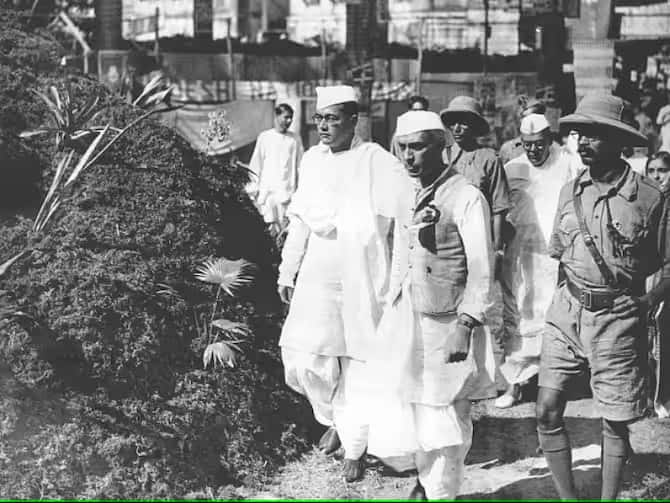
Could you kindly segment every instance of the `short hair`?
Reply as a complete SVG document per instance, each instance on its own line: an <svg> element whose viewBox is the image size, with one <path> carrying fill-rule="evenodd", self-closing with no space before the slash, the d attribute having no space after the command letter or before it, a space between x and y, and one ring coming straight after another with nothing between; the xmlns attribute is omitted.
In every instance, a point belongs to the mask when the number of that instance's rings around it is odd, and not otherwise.
<svg viewBox="0 0 670 503"><path fill-rule="evenodd" d="M425 97L418 95L412 95L408 100L408 108L411 109L415 103L420 103L425 111L429 109L429 102Z"/></svg>
<svg viewBox="0 0 670 503"><path fill-rule="evenodd" d="M648 157L645 167L645 174L647 173L649 164L655 160L661 160L666 166L666 167L670 168L670 152L664 151L658 151Z"/></svg>
<svg viewBox="0 0 670 503"><path fill-rule="evenodd" d="M276 116L280 115L284 113L287 113L291 115L294 115L294 111L292 107L289 105L285 103L280 103L282 104L277 105L274 110Z"/></svg>

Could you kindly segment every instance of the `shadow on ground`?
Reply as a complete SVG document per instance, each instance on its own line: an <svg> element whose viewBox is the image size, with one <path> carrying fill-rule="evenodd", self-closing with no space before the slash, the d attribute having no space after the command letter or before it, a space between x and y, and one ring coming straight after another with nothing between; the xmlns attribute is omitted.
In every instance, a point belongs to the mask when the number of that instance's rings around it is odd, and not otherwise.
<svg viewBox="0 0 670 503"><path fill-rule="evenodd" d="M522 459L540 455L538 447L535 418L525 417L506 417L482 416L474 425L473 444L465 464L476 464L485 463L506 464ZM577 448L600 443L600 420L595 418L577 417L569 417L564 419L573 448Z"/></svg>

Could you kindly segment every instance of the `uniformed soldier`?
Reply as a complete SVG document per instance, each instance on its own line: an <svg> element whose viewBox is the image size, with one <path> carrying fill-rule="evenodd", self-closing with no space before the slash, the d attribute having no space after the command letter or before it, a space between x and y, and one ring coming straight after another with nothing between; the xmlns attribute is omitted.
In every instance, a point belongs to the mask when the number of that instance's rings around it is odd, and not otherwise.
<svg viewBox="0 0 670 503"><path fill-rule="evenodd" d="M440 116L445 126L449 127L456 143L452 147L450 157L451 166L482 192L488 202L492 217L493 244L496 251L496 271L498 271L502 261L503 239L502 232L505 215L510 208L509 195L509 189L502 163L493 149L479 145L477 137L486 135L491 130L488 122L482 114L480 105L475 99L467 96L458 96L451 100L447 108L440 112Z"/></svg>
<svg viewBox="0 0 670 503"><path fill-rule="evenodd" d="M601 499L613 499L617 495L625 462L631 451L628 425L643 415L647 406L645 387L647 343L646 312L663 298L670 285L670 264L663 251L667 246L661 237L667 235L663 211L664 199L660 190L651 180L635 173L621 157L623 146L644 144L647 140L633 125L631 109L621 98L602 93L585 96L574 113L561 119L559 124L579 134L579 154L588 169L561 190L549 249L550 255L559 260L562 280L549 307L541 354L537 411L539 444L545 456L560 497L566 499L577 499L571 467L571 448L563 420L568 393L575 377L590 368L592 393L596 410L602 418ZM654 289L645 294L645 277L662 270L662 279Z"/></svg>

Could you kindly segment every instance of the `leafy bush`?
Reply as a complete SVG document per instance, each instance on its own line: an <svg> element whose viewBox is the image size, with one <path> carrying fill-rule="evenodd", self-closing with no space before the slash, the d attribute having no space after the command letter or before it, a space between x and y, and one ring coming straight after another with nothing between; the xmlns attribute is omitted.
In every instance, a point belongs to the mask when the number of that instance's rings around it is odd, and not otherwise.
<svg viewBox="0 0 670 503"><path fill-rule="evenodd" d="M305 424L311 416L300 399L285 388L276 342L282 311L274 292L276 252L257 212L242 190L247 174L221 161L194 151L181 137L155 120L148 120L121 140L81 176L47 233L33 234L30 220L19 218L1 226L0 263L28 246L29 251L0 280L0 301L27 314L0 328L0 354L7 367L0 367L0 493L9 497L89 498L178 497L210 487L257 482L283 459L304 449ZM7 102L0 109L0 130L12 137L20 130L41 126L49 119L31 90L69 82L80 107L97 93L106 107L97 120L121 127L142 114L85 77L60 75L53 64L28 50L37 45L36 53L55 55L58 49L40 47L45 36L16 29L18 20L0 11L0 19L15 28L0 32L0 84L20 74L25 87L9 102L20 103L24 112L10 121ZM251 331L241 340L235 369L202 371L201 354L210 341L197 328L195 321L211 310L212 288L195 278L196 268L206 260L223 256L256 264L254 285L219 301L219 313L226 319L247 324ZM42 188L50 183L56 158L53 138L33 137L24 147L42 171ZM14 45L6 51L9 31Z"/></svg>

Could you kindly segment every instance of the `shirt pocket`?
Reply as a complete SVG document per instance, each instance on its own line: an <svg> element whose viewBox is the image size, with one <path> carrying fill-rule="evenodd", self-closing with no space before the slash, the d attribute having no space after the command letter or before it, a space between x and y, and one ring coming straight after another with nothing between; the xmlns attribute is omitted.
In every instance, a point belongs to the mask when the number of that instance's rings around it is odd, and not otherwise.
<svg viewBox="0 0 670 503"><path fill-rule="evenodd" d="M649 262L656 262L650 259L653 255L646 252L653 251L655 243L650 243L648 239L650 232L650 228L646 219L629 218L619 220L613 219L611 224L608 227L609 238L613 248L613 254L627 270L638 271L642 268L653 270L655 265Z"/></svg>

